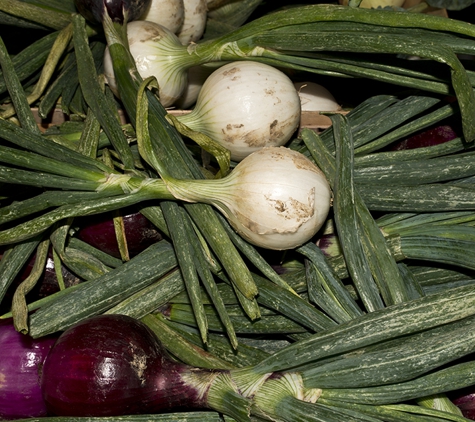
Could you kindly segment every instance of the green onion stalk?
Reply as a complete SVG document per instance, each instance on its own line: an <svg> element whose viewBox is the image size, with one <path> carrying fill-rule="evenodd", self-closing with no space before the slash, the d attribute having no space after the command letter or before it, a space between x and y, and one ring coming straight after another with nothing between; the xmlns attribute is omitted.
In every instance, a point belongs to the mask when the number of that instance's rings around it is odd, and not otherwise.
<svg viewBox="0 0 475 422"><path fill-rule="evenodd" d="M223 373L215 379L201 379L207 388L206 405L240 421L249 421L256 417L264 420L283 421L296 421L379 420L413 421L436 420L466 421L460 415L422 407L410 403L421 398L440 394L474 384L474 363L470 358L475 341L469 327L473 325L475 292L473 285L450 289L366 314L322 331L260 358L257 363L235 369L215 358L206 359L204 352L201 356L183 355L184 359L193 360L210 369L220 369ZM109 290L122 283L117 276L127 276L137 270L143 273L142 286L155 271L154 266L148 264L146 274L139 269L142 263L151 263L159 254L173 265L176 261L171 247L166 242L155 246L142 256L103 278ZM178 341L176 334L164 333L163 319L151 313L141 318L161 339L171 335ZM38 323L33 334L39 336L46 320L42 319L41 309L31 317ZM83 291L96 296L99 290L92 282L84 287L78 287L75 292ZM166 265L159 264L160 274L165 274L164 283L174 283ZM128 288L137 290L134 281L129 277ZM107 301L101 305L105 310L111 303ZM69 303L74 303L73 297L81 297L73 293ZM199 371L195 369L195 376L199 378Z"/></svg>
<svg viewBox="0 0 475 422"><path fill-rule="evenodd" d="M0 10L4 13L2 17L6 22L3 23L27 28L40 29L49 29L60 30L67 26L71 21L71 13L75 12L74 2L70 1L54 1L42 2L30 1L32 2L25 2L18 0L2 0L0 3Z"/></svg>
<svg viewBox="0 0 475 422"><path fill-rule="evenodd" d="M129 71L135 72L135 66L125 45L114 42L122 38L121 33L108 31L114 39L109 41L109 47L114 56L114 50L119 51L113 62L118 74L122 70L123 76L119 77L121 97L126 111L136 129L139 140L139 151L150 169L165 171L173 176L188 179L203 178L201 171L178 135L164 118L164 110L155 99L155 109L149 116L148 111L144 114L137 102L137 94L140 90L140 78L132 78ZM220 260L229 278L228 281L235 287L242 302L250 317L255 320L259 315L259 310L255 298L257 290L247 267L238 251L225 232L214 211L203 204L194 206L190 205L186 210ZM189 259L194 255L189 251L190 246L182 230L184 226L178 205L171 201L163 201L160 207L170 228L170 232L179 256L180 265L185 271L188 288L196 289L201 274ZM195 294L191 296L196 298L195 305L198 318L201 322L201 330L205 340L207 333L206 322L201 305ZM78 31L84 31L78 38L84 46L86 35L83 25L76 18L76 27ZM101 116L103 110L92 97L95 113ZM127 167L129 171L133 171L133 161L129 159ZM150 100L145 94L144 100L147 105ZM120 26L119 31L127 28L119 24L114 24ZM122 142L124 152L128 147ZM95 90L88 91L93 95ZM154 157L161 157L157 161Z"/></svg>
<svg viewBox="0 0 475 422"><path fill-rule="evenodd" d="M411 401L448 392L461 386L473 384L473 361L461 358L473 352L473 336L467 335L467 330L473 323L472 310L467 306L473 296L473 286L465 286L391 306L353 319L303 339L279 350L262 359L255 365L230 370L229 375L238 393L251 400L251 415L267 420L280 421L307 421L370 420L422 421L429 417L440 420L465 421L460 414L409 404ZM161 326L160 319L153 314L141 319L160 336Z"/></svg>

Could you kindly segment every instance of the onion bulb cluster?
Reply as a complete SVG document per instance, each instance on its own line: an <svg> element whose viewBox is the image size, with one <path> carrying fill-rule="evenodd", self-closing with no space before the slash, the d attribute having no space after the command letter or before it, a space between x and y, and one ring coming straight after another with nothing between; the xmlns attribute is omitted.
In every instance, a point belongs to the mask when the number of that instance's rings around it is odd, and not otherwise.
<svg viewBox="0 0 475 422"><path fill-rule="evenodd" d="M206 0L151 0L150 4L143 14L140 16L139 20L144 20L160 24L174 33L184 45L197 41L202 37L205 30L207 19L207 4Z"/></svg>

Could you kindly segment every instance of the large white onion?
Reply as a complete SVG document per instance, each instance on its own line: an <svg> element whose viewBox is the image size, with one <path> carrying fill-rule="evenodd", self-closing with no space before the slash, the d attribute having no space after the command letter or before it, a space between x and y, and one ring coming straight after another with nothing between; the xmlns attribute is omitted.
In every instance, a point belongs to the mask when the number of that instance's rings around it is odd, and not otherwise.
<svg viewBox="0 0 475 422"><path fill-rule="evenodd" d="M137 20L127 24L127 32L130 51L135 61L137 69L143 79L153 75L157 80L159 85L159 95L161 103L165 107L172 105L181 95L184 90L187 83L187 67L180 67L180 59L176 54L183 46L175 34L163 26L153 22ZM111 90L120 98L120 93L118 92L111 57L107 47L104 56L104 73Z"/></svg>
<svg viewBox="0 0 475 422"><path fill-rule="evenodd" d="M267 147L251 154L238 164L229 175L220 179L184 181L180 180L167 185L174 196L182 200L204 202L210 203L222 212L236 231L245 239L254 245L268 249L281 250L294 248L310 240L324 224L330 208L331 192L327 179L317 166L301 153L285 147Z"/></svg>
<svg viewBox="0 0 475 422"><path fill-rule="evenodd" d="M177 36L184 45L190 44L188 43L198 41L202 36L206 27L207 11L207 4L206 0L183 0L184 4L184 21L181 28L177 33Z"/></svg>
<svg viewBox="0 0 475 422"><path fill-rule="evenodd" d="M321 85L313 82L295 82L294 85L298 92L301 102L301 107L302 111L334 111L341 110L341 107L328 89Z"/></svg>
<svg viewBox="0 0 475 422"><path fill-rule="evenodd" d="M251 153L266 146L280 146L285 144L291 137L299 125L301 110L299 95L292 82L283 72L271 66L257 62L231 62L214 71L205 82L200 92L195 106L191 113L179 117L180 121L195 130L204 133L230 150L232 160L239 161Z"/></svg>
<svg viewBox="0 0 475 422"><path fill-rule="evenodd" d="M182 27L184 20L184 14L185 12L183 0L151 0L144 14L141 15L140 20L145 20L157 23L165 27L175 33Z"/></svg>

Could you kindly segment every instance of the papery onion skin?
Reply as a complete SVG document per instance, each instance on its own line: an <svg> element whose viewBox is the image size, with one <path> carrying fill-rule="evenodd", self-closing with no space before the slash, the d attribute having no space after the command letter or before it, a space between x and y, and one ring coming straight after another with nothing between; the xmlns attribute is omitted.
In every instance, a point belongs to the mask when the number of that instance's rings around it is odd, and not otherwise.
<svg viewBox="0 0 475 422"><path fill-rule="evenodd" d="M157 23L165 27L175 33L182 27L184 19L185 10L183 0L151 0L149 5L143 14L138 18L141 20L145 20Z"/></svg>
<svg viewBox="0 0 475 422"><path fill-rule="evenodd" d="M204 83L209 76L214 70L213 67L201 65L202 66L194 66L188 70L188 83L179 99L174 103L174 106L182 110L186 110L195 104L202 87Z"/></svg>
<svg viewBox="0 0 475 422"><path fill-rule="evenodd" d="M187 115L179 116L180 121L195 130L202 132L230 150L232 160L240 161L253 152L267 146L279 146L284 145L298 128L300 121L301 108L298 93L290 79L281 71L271 66L257 62L233 62L225 65L213 72L204 83L199 95L194 109Z"/></svg>
<svg viewBox="0 0 475 422"><path fill-rule="evenodd" d="M183 407L190 409L204 406L204 396L200 396L197 390L186 384L183 377L190 371L190 367L176 362L171 359L155 335L146 325L135 319L124 315L111 314L92 317L84 320L67 329L59 338L44 364L41 384L48 411L56 416L113 416L143 413L156 413Z"/></svg>
<svg viewBox="0 0 475 422"><path fill-rule="evenodd" d="M51 336L35 339L16 331L10 318L0 321L0 420L8 420L46 416L47 412L40 385L40 373L45 359L56 340L56 336Z"/></svg>
<svg viewBox="0 0 475 422"><path fill-rule="evenodd" d="M104 10L107 10L108 15L114 22L123 23L125 18L124 13L125 11L127 14L127 21L131 21L139 18L144 12L151 0L75 0L74 2L76 7L83 17L90 22L96 24L101 24L103 19Z"/></svg>
<svg viewBox="0 0 475 422"><path fill-rule="evenodd" d="M181 95L187 83L187 69L179 66L175 52L183 51L184 47L175 34L168 29L157 23L137 20L127 24L127 33L130 52L134 59L137 70L143 79L153 76L157 79L159 87L159 96L161 104L165 107L171 106ZM103 60L104 74L113 93L120 98L120 94L115 79L112 60L108 49L106 47Z"/></svg>

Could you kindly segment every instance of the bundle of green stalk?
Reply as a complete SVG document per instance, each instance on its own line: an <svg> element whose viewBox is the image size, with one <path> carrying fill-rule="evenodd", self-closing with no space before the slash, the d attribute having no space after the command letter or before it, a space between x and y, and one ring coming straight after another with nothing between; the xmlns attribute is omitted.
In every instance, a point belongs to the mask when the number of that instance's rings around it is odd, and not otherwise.
<svg viewBox="0 0 475 422"><path fill-rule="evenodd" d="M62 32L65 47L73 36L74 54L65 59L77 73L80 91L75 98L86 112L78 145L73 147L61 138L41 135L30 111L31 97L27 97L8 54L2 49L1 65L18 124L0 121L1 136L4 141L0 153L6 205L0 209L1 221L0 242L8 248L0 263L1 299L29 256L36 251L39 263L28 282L19 288L11 310L17 329L36 337L64 330L87 317L105 313L129 315L141 319L154 329L174 356L190 364L205 367L241 367L230 373L240 395L250 400L250 409L210 406L238 420L248 420L248 410L256 420L357 420L362 421L464 420L442 394L473 384L473 362L458 363L458 359L469 356L475 350L470 328L473 316L473 263L468 252L474 250L473 220L475 204L469 110L472 106L472 88L465 85L471 75L451 59L453 81L460 107L445 104L435 95L414 95L403 99L387 96L371 98L345 116L333 116L333 128L319 135L306 129L289 147L312 158L324 172L334 191L333 209L326 231L336 233L337 251L327 256L311 241L293 250L288 272L280 277L256 249L236 235L224 218L207 204L182 204L167 189L158 176L203 180L201 167L176 130L165 120L166 111L137 75L120 30L108 29L108 40L122 101L139 142L126 138L118 119L116 105L94 71L94 44L88 43L85 21L74 15L71 28ZM139 204L141 212L169 237L129 261L118 263L74 240L74 219ZM85 282L35 303L26 304L23 297L42 271L42 260L51 242L61 263L73 269ZM465 136L436 147L390 153L379 151L390 143L460 112ZM363 12L325 6L301 10L308 18L310 9L355 19L379 17L386 23L405 14ZM451 93L451 84L442 80L424 86L425 76L412 83L440 94ZM449 57L466 38L450 35L451 45L442 48L437 57ZM398 53L419 54L423 44L406 40ZM415 27L447 23L437 20L408 17ZM470 26L455 22L453 29L470 32ZM20 194L6 190L13 185L25 188ZM246 346L250 336L259 336L254 346ZM433 405L446 406L446 412L432 409ZM285 347L274 339L285 335ZM305 62L317 63L316 57L306 57ZM239 34L258 26L254 22ZM107 136L101 145L101 128ZM377 220L371 213L385 213Z"/></svg>

